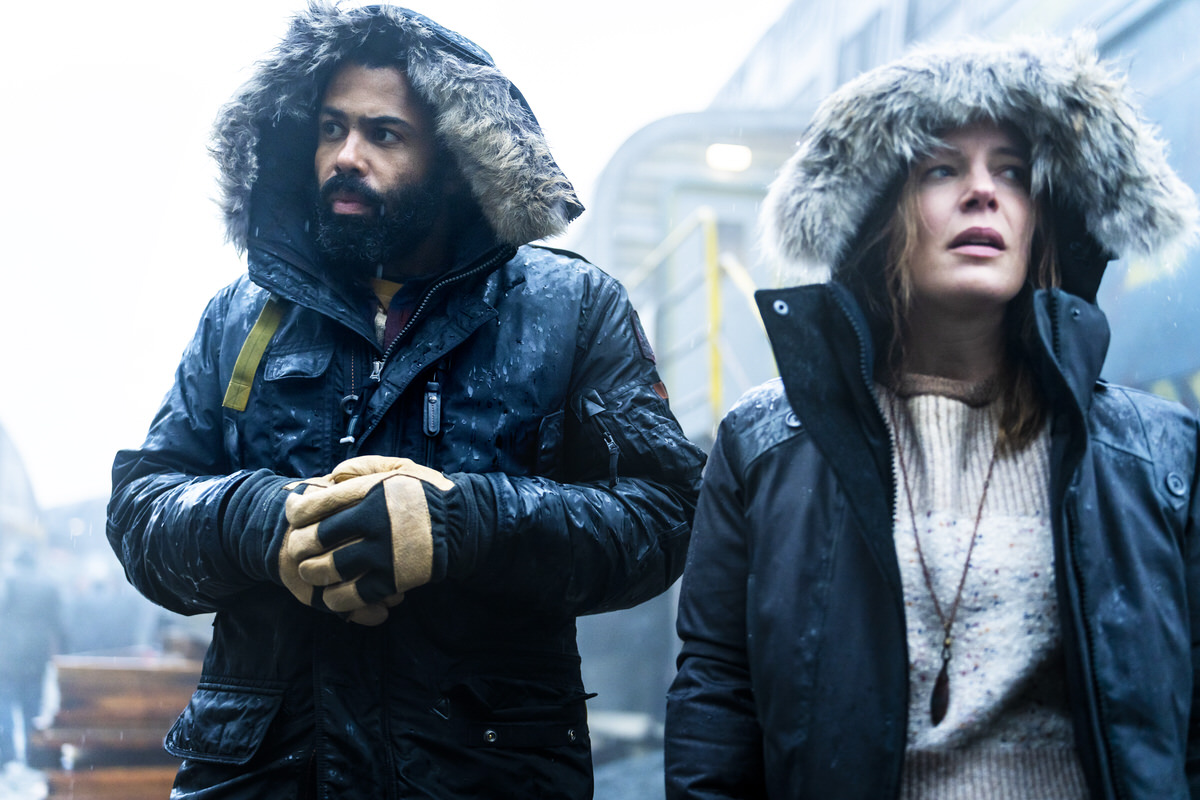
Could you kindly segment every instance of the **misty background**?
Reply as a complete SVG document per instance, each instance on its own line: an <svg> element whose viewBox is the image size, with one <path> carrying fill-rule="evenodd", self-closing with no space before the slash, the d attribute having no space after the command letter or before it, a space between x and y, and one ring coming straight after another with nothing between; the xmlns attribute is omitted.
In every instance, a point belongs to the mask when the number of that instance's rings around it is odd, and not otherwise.
<svg viewBox="0 0 1200 800"><path fill-rule="evenodd" d="M217 110L277 40L301 0L164 4L141 0L105 6L71 0L51 4L20 3L6 12L6 47L0 50L8 124L0 127L7 179L0 196L5 278L0 304L0 572L11 572L14 553L30 548L64 595L64 650L74 653L194 657L204 649L209 619L178 617L151 606L128 586L102 532L113 453L140 442L209 297L244 270L244 263L224 241L206 141ZM775 374L749 295L778 279L754 248L758 203L821 99L841 83L925 41L1091 28L1103 56L1127 72L1146 113L1172 147L1168 159L1186 182L1200 190L1200 52L1192 41L1200 23L1200 0L749 0L739 3L674 0L615 0L598 4L520 0L499 4L470 0L404 3L478 42L525 94L588 211L556 245L576 250L627 283L653 342L675 411L689 436L707 448L718 419L742 391ZM673 591L635 610L580 620L585 682L600 695L589 703L601 798L661 797L661 708L676 650ZM1115 330L1104 376L1196 406L1200 388L1200 273L1194 253L1182 263L1116 261L1110 267L1099 300Z"/></svg>

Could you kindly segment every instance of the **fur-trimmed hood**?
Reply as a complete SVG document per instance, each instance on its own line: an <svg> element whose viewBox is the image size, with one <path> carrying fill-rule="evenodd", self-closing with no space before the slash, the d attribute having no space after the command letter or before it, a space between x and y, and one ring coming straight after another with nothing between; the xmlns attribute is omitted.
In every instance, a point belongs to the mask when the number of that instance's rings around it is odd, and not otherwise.
<svg viewBox="0 0 1200 800"><path fill-rule="evenodd" d="M396 64L404 69L415 91L434 109L437 132L452 153L488 225L499 242L516 245L561 233L583 210L573 188L552 157L542 131L523 96L495 66L491 56L469 40L408 9L388 5L342 9L321 0L312 0L307 10L296 15L278 47L257 65L253 74L221 112L215 125L211 150L220 167L220 203L225 217L227 238L244 251L265 217L280 221L280 211L254 207L267 195L275 205L283 197L305 196L305 182L311 180L316 106L322 86L342 60L366 41L380 39L396 54Z"/></svg>
<svg viewBox="0 0 1200 800"><path fill-rule="evenodd" d="M1092 35L1080 33L1067 40L1039 36L995 44L978 40L917 50L848 82L822 102L793 155L771 187L761 213L765 248L785 271L830 268L835 276L877 203L914 160L930 153L939 144L938 133L981 120L1008 122L1020 129L1031 143L1032 192L1047 192L1053 207L1068 209L1081 218L1088 234L1107 252L1093 269L1102 271L1108 257L1146 254L1189 244L1196 230L1197 208L1195 194L1170 168L1155 129L1143 120L1123 79L1098 60Z"/></svg>

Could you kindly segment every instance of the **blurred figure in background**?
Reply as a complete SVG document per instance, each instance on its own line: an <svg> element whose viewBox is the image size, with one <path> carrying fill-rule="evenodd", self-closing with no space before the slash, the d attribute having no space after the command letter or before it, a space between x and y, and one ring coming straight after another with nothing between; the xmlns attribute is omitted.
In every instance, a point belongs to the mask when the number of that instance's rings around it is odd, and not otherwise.
<svg viewBox="0 0 1200 800"><path fill-rule="evenodd" d="M47 671L51 657L62 647L63 631L60 593L54 583L39 574L37 560L30 549L22 548L7 567L0 593L0 764L25 760L35 721L42 712ZM24 752L18 752L15 718L19 720Z"/></svg>

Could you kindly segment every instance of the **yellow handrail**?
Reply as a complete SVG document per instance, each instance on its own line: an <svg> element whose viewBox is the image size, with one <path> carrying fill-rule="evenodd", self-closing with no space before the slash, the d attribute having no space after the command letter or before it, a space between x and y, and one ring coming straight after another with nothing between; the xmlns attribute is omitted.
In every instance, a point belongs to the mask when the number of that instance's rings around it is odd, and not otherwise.
<svg viewBox="0 0 1200 800"><path fill-rule="evenodd" d="M647 280L699 229L703 237L705 282L707 293L708 315L706 337L709 365L709 404L715 428L724 410L723 366L720 336L722 325L722 274L727 275L737 291L745 297L755 318L761 323L753 297L756 287L747 270L733 257L722 258L719 251L718 219L714 210L706 205L696 209L669 233L641 262L624 281L625 286L631 291Z"/></svg>
<svg viewBox="0 0 1200 800"><path fill-rule="evenodd" d="M701 223L704 238L705 268L706 281L708 292L708 343L710 367L709 379L710 389L710 404L714 426L720 419L723 412L723 368L720 348L718 339L721 327L721 289L717 223L715 215L710 210Z"/></svg>
<svg viewBox="0 0 1200 800"><path fill-rule="evenodd" d="M632 290L653 274L666 260L670 255L682 245L696 228L705 225L711 225L715 232L716 216L712 209L706 206L702 206L694 211L670 232L642 261L623 281L627 289Z"/></svg>

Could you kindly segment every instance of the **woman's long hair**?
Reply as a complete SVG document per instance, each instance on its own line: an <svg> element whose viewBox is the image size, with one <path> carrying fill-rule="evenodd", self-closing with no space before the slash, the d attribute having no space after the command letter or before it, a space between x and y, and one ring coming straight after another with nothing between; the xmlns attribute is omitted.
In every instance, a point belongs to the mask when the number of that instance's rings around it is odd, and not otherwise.
<svg viewBox="0 0 1200 800"><path fill-rule="evenodd" d="M921 220L918 202L918 180L916 172L908 169L884 195L876 208L881 212L867 217L880 222L866 227L860 236L860 244L836 272L838 278L858 296L868 317L877 347L875 368L877 378L887 386L897 386L904 371L909 317L914 303L910 266L916 251ZM1046 409L1041 390L1036 382L1030 358L1037 336L1032 300L1034 289L1057 287L1060 281L1053 217L1043 194L1034 198L1035 225L1026 280L1020 292L1008 305L1005 317L1006 361L1001 374L1001 445L1013 452L1023 449L1035 439L1045 421Z"/></svg>

